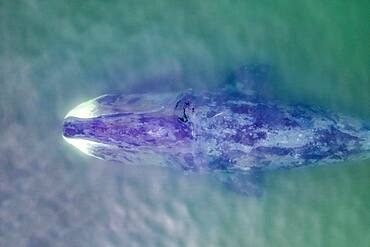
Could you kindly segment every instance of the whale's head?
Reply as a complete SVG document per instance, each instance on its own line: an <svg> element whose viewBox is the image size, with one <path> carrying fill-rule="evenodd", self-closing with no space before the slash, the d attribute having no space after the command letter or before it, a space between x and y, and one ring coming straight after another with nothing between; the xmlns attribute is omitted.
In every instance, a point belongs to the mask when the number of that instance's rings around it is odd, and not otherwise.
<svg viewBox="0 0 370 247"><path fill-rule="evenodd" d="M193 138L192 127L189 121L189 113L191 105L187 96L183 94L179 96L177 94L167 93L165 94L144 94L122 95L106 95L90 100L79 105L69 112L64 119L63 128L63 136L65 140L76 147L84 153L103 159L121 161L138 161L137 157L143 157L147 155L153 156L171 153L187 153Z"/></svg>

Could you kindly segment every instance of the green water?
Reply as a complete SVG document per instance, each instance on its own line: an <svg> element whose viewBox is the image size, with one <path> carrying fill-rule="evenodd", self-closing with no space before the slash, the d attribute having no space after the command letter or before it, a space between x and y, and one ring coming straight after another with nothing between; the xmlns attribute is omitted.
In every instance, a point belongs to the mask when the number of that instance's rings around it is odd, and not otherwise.
<svg viewBox="0 0 370 247"><path fill-rule="evenodd" d="M309 168L267 173L265 193L262 198L250 198L231 193L210 178L202 176L185 176L180 172L154 168L132 167L110 164L84 156L63 141L60 134L60 126L65 113L81 102L108 92L165 91L180 91L190 87L196 89L214 89L222 84L222 78L234 68L246 63L266 63L273 66L274 72L268 91L271 96L287 102L314 104L370 121L370 1L229 1L223 0L205 1L138 1L31 1L1 0L0 5L0 173L0 246L337 246L370 246L370 160L341 163L334 166Z"/></svg>

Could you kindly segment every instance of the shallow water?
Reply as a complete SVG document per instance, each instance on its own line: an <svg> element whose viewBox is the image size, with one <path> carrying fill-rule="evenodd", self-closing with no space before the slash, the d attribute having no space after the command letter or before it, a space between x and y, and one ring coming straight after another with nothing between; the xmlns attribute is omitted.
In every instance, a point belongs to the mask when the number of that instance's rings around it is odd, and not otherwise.
<svg viewBox="0 0 370 247"><path fill-rule="evenodd" d="M231 69L245 63L266 63L273 66L274 74L267 90L270 96L286 102L312 104L328 108L370 121L370 54L369 1L321 1L201 1L58 1L5 1L0 2L0 165L0 246L368 246L370 242L370 160L347 162L329 166L287 170L267 173L265 192L261 198L245 197L232 193L207 176L184 176L182 172L150 167L132 167L104 162L83 155L61 139L61 123L65 114L76 105L88 99L110 92L179 91L192 87L196 90L217 88Z"/></svg>

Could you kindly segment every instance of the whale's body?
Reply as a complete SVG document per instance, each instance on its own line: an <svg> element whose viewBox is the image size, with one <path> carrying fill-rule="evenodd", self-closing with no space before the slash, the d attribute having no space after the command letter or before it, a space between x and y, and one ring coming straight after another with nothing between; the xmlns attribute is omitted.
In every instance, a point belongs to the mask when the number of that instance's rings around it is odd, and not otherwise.
<svg viewBox="0 0 370 247"><path fill-rule="evenodd" d="M311 165L326 164L361 157L369 157L370 149L370 127L365 122L346 116L310 106L298 105L288 105L266 100L253 94L238 92L234 90L222 90L215 92L199 92L187 91L179 95L171 94L105 95L82 104L70 112L65 119L63 133L65 139L89 155L103 159L135 164L155 164L168 167L175 167L194 172L214 172L222 175L220 179L232 188L247 194L255 187L243 180L253 180L254 174L267 170ZM251 78L251 70L246 75Z"/></svg>

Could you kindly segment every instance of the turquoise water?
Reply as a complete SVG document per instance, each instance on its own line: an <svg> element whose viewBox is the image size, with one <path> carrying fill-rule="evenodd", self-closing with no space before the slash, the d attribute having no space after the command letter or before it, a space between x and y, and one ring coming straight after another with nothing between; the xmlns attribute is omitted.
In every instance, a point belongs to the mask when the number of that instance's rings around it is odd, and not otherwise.
<svg viewBox="0 0 370 247"><path fill-rule="evenodd" d="M191 87L195 89L214 89L220 86L225 75L234 68L247 63L267 63L274 67L274 76L267 90L271 97L288 102L314 104L370 121L370 35L368 1L233 1L166 1L6 1L0 1L0 186L0 246L370 246L370 160L341 163L332 166L273 172L267 174L264 197L258 198L243 197L228 191L220 184L206 176L185 176L179 171L146 167L132 167L108 163L84 156L61 139L61 123L65 114L80 102L110 92L167 91L180 91Z"/></svg>

